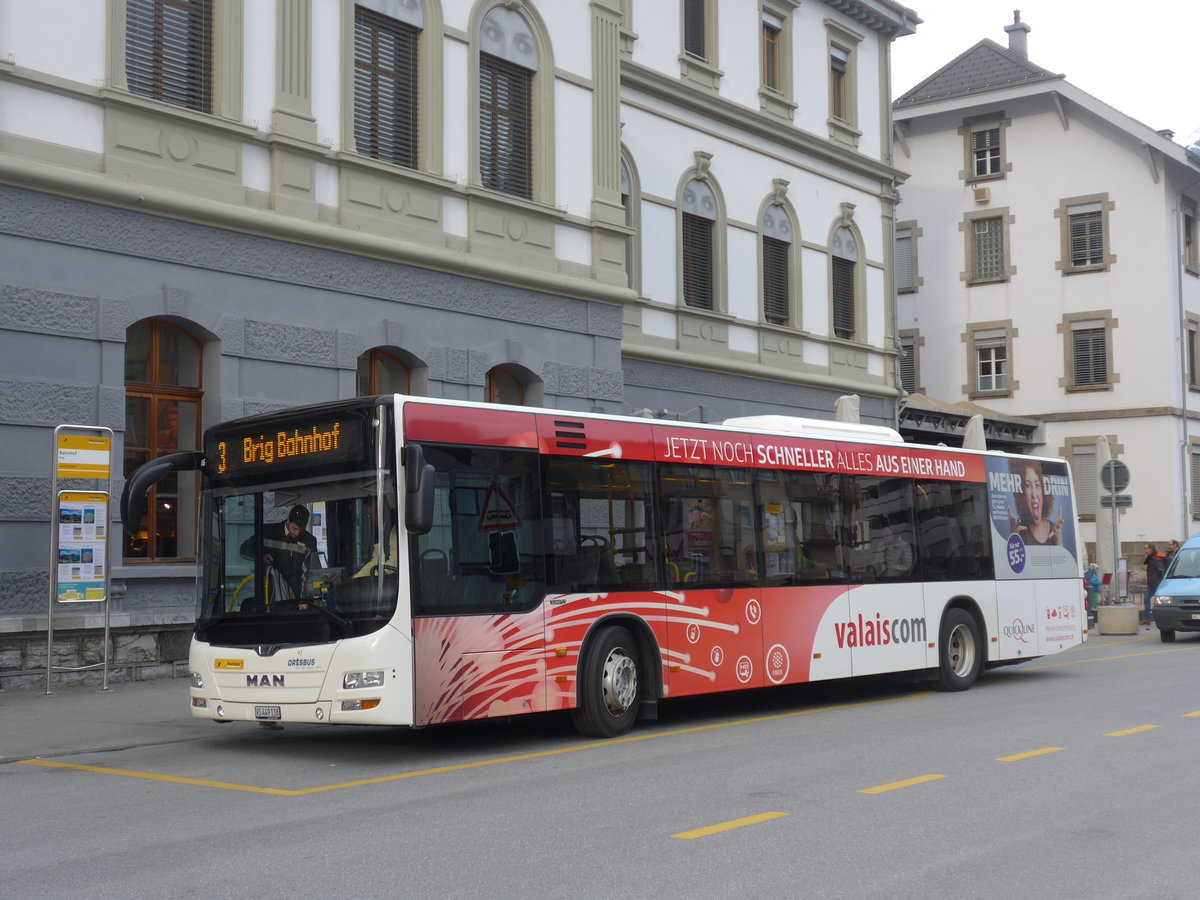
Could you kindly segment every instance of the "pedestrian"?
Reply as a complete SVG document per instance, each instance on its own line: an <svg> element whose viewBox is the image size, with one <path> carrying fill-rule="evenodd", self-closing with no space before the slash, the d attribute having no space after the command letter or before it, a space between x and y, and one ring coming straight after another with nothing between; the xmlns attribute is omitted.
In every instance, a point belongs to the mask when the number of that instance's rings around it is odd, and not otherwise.
<svg viewBox="0 0 1200 900"><path fill-rule="evenodd" d="M1087 600L1087 608L1089 621L1094 621L1100 595L1101 581L1098 573L1099 567L1097 563L1090 563L1084 575Z"/></svg>
<svg viewBox="0 0 1200 900"><path fill-rule="evenodd" d="M1146 554L1144 561L1146 576L1146 586L1143 599L1143 613L1141 621L1141 625L1150 625L1152 620L1151 599L1163 576L1166 562L1164 554L1158 552L1153 544L1148 543L1143 547Z"/></svg>
<svg viewBox="0 0 1200 900"><path fill-rule="evenodd" d="M1180 548L1179 541L1172 539L1167 542L1167 549L1164 555L1164 572L1166 567L1174 557Z"/></svg>

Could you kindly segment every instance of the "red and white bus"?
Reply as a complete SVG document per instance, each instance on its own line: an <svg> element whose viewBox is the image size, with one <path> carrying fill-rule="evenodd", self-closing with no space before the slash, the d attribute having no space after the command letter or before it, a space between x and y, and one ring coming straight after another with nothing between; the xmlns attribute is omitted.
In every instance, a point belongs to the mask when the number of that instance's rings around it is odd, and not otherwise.
<svg viewBox="0 0 1200 900"><path fill-rule="evenodd" d="M712 425L435 400L395 395L301 408L222 424L206 432L203 451L155 459L131 476L122 501L126 524L139 521L151 486L172 471L199 469L202 476L197 620L190 653L192 715L222 721L425 725L564 708L587 735L618 736L673 697L881 673L921 672L947 690L967 689L985 666L1017 662L1073 647L1087 636L1071 476L1065 461L907 444L889 428L776 416L745 418ZM284 527L289 516L304 526L296 538Z"/></svg>

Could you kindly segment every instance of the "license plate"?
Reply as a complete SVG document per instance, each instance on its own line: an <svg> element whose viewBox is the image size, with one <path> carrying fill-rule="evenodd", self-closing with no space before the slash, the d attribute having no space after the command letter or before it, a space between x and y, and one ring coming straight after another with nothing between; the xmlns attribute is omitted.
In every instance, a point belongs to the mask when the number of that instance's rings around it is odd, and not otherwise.
<svg viewBox="0 0 1200 900"><path fill-rule="evenodd" d="M259 720L277 720L281 719L281 708L278 706L255 706L255 718Z"/></svg>
<svg viewBox="0 0 1200 900"><path fill-rule="evenodd" d="M1193 620L1200 620L1200 614L1199 614L1194 613L1190 615Z"/></svg>

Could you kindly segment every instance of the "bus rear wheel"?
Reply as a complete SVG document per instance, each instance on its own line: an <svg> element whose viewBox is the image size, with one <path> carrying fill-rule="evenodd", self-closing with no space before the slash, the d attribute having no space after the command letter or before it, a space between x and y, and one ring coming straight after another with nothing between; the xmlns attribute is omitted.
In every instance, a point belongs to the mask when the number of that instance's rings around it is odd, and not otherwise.
<svg viewBox="0 0 1200 900"><path fill-rule="evenodd" d="M972 615L961 609L955 608L946 611L941 626L939 645L939 664L937 672L937 687L944 691L960 691L969 688L976 680L982 667L983 659L982 646L978 624Z"/></svg>
<svg viewBox="0 0 1200 900"><path fill-rule="evenodd" d="M636 719L642 694L642 682L636 643L628 630L620 626L609 626L602 629L588 645L577 686L577 706L571 713L573 724L581 734L593 737L616 737L628 732Z"/></svg>

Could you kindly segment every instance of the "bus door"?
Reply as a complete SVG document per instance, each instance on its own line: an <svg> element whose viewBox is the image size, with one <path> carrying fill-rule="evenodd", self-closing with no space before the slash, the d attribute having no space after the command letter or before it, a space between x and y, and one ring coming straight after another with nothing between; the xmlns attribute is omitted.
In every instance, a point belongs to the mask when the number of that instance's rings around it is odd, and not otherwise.
<svg viewBox="0 0 1200 900"><path fill-rule="evenodd" d="M457 447L422 444L425 460L435 468L434 523L427 534L413 536L412 567L415 655L416 718L422 724L547 710L543 607L545 592L542 509L535 451L481 447Z"/></svg>
<svg viewBox="0 0 1200 900"><path fill-rule="evenodd" d="M762 596L757 583L758 557L752 469L689 464L660 464L661 548L665 582L667 632L663 652L668 697L765 685Z"/></svg>
<svg viewBox="0 0 1200 900"><path fill-rule="evenodd" d="M845 476L842 483L846 519L843 544L850 583L848 617L837 638L838 648L850 648L853 676L927 668L929 643L937 640L936 616L927 615L924 590L920 577L914 521L914 483L908 479L867 476Z"/></svg>
<svg viewBox="0 0 1200 900"><path fill-rule="evenodd" d="M825 473L759 470L755 472L760 551L757 562L762 598L764 641L764 673L768 683L777 684L850 676L850 651L836 647L837 636L843 634L849 613L844 566L841 557L840 475Z"/></svg>

